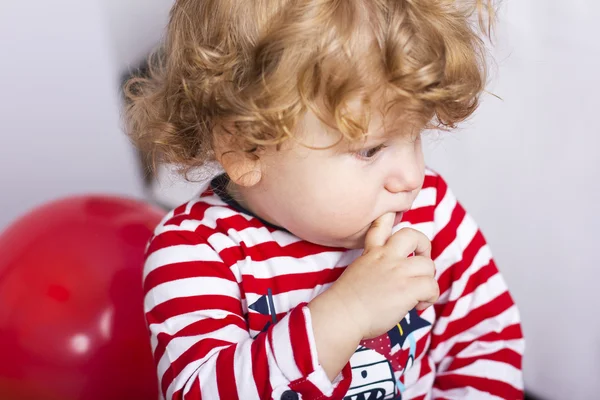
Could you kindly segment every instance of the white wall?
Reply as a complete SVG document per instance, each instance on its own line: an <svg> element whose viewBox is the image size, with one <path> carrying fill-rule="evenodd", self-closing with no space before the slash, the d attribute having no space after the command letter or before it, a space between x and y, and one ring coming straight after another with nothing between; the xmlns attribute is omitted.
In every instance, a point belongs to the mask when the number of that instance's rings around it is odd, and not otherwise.
<svg viewBox="0 0 600 400"><path fill-rule="evenodd" d="M600 104L597 94L600 84L600 25L597 20L600 10L600 3L582 0L566 2L531 0L504 2L495 56L498 65L494 83L490 87L503 101L488 96L478 113L465 130L433 143L429 152L431 165L444 174L459 197L480 224L521 308L527 343L525 366L527 387L546 399L599 399L600 394L600 302L597 295L600 278L600 254L597 249L600 228L600 128L597 121Z"/></svg>
<svg viewBox="0 0 600 400"><path fill-rule="evenodd" d="M136 68L142 60L144 61L148 53L162 37L168 20L168 13L174 0L98 0L102 6L107 17L109 31L113 44L113 50L118 66L122 70L126 70L131 67Z"/></svg>
<svg viewBox="0 0 600 400"><path fill-rule="evenodd" d="M96 0L39 0L35 1L0 1L0 189L0 231L8 223L34 206L54 198L73 194L94 192L141 196L142 192L135 156L120 129L118 75L106 21Z"/></svg>
<svg viewBox="0 0 600 400"><path fill-rule="evenodd" d="M525 365L527 388L547 399L597 399L600 392L600 324L596 286L600 278L600 258L595 250L600 224L600 131L595 117L600 104L595 92L600 88L599 3L583 0L564 1L530 0L504 2L496 49L497 71L489 88L504 100L488 96L477 114L464 129L435 142L428 150L430 165L444 174L460 199L480 223L521 309L528 343ZM0 201L0 228L19 213L47 199L69 193L95 191L142 195L135 158L119 129L117 80L126 69L137 64L160 37L172 0L39 0L32 2L0 2L0 183L3 195ZM156 195L173 203L184 199L193 189L167 179Z"/></svg>

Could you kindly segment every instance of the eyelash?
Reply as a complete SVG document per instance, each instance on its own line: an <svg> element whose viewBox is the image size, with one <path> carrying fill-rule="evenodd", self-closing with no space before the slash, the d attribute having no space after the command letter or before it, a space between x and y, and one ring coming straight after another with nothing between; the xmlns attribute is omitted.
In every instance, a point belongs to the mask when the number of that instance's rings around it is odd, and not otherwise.
<svg viewBox="0 0 600 400"><path fill-rule="evenodd" d="M359 150L354 154L360 159L367 160L371 160L384 149L388 146L381 144L379 145L371 148ZM372 152L374 153L371 155L367 155ZM363 154L363 153L367 153L368 154Z"/></svg>

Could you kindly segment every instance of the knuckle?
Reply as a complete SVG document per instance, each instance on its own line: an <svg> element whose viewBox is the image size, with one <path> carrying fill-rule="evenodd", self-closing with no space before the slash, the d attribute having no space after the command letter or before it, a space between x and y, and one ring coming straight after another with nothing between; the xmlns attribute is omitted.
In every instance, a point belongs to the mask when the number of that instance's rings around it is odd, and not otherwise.
<svg viewBox="0 0 600 400"><path fill-rule="evenodd" d="M438 282L433 279L431 279L430 281L429 279L430 285L430 292L432 296L433 297L438 298L440 293Z"/></svg>
<svg viewBox="0 0 600 400"><path fill-rule="evenodd" d="M365 255L369 257L370 260L375 262L382 261L386 256L386 252L384 248L379 246L369 250Z"/></svg>

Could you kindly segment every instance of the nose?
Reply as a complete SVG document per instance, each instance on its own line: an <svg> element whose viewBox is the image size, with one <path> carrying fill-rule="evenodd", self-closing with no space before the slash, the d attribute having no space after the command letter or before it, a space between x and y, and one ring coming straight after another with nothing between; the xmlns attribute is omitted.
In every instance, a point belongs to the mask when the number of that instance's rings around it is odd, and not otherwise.
<svg viewBox="0 0 600 400"><path fill-rule="evenodd" d="M413 152L405 152L394 160L386 179L384 186L387 191L391 193L410 192L417 190L422 186L424 179L424 168L422 154L418 151Z"/></svg>

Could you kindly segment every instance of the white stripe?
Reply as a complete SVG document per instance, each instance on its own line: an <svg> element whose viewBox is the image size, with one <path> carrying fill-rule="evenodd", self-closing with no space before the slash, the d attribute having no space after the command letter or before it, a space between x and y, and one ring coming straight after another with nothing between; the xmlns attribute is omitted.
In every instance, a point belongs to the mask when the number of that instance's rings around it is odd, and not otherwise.
<svg viewBox="0 0 600 400"><path fill-rule="evenodd" d="M277 364L288 381L292 381L303 377L295 361L290 335L289 318L289 314L276 325L275 325L272 331L272 345L274 357Z"/></svg>
<svg viewBox="0 0 600 400"><path fill-rule="evenodd" d="M161 333L166 333L172 335L192 324L207 319L223 319L229 316L235 316L246 324L244 318L234 313L227 312L219 309L208 309L206 310L196 311L177 315L167 319L163 322L159 323L150 324L149 329L152 333L154 337Z"/></svg>
<svg viewBox="0 0 600 400"><path fill-rule="evenodd" d="M426 394L425 399L429 398L435 377L434 370L435 372L435 365L433 365L429 358L423 358L414 365L411 371L416 369L419 373L417 374L413 374L407 379L405 375L404 382L406 390L403 394L403 398L412 398ZM422 377L419 377L422 363L429 363L430 367L430 372ZM415 380L410 380L411 378Z"/></svg>
<svg viewBox="0 0 600 400"><path fill-rule="evenodd" d="M415 383L419 380L420 374L421 364L422 360L416 360L411 368L405 371L404 376L404 380L405 384Z"/></svg>
<svg viewBox="0 0 600 400"><path fill-rule="evenodd" d="M231 229L228 230L228 235L239 243L243 242L245 244L250 247L269 242L274 242L283 247L287 246L294 243L302 241L303 240L290 233L280 230L270 232L268 228L264 226L260 227L248 227L238 231Z"/></svg>
<svg viewBox="0 0 600 400"><path fill-rule="evenodd" d="M442 390L435 388L433 390L433 398L458 399L488 400L506 400L486 392L483 392L471 387L463 387L461 388L456 388L448 390Z"/></svg>
<svg viewBox="0 0 600 400"><path fill-rule="evenodd" d="M500 274L496 274L490 278L484 283L477 286L476 290L469 294L458 299L450 316L441 316L438 320L433 330L434 334L439 335L443 334L446 330L450 322L458 320L464 317L473 310L492 301L507 291L506 285Z"/></svg>
<svg viewBox="0 0 600 400"><path fill-rule="evenodd" d="M521 355L524 353L525 343L525 339L510 339L512 340L488 342L474 342L460 352L459 357L456 357L457 359L468 358L479 356L483 356L494 353L503 349L509 349Z"/></svg>
<svg viewBox="0 0 600 400"><path fill-rule="evenodd" d="M470 244L478 231L478 227L470 217L466 215L461 222L456 231L456 238L440 253L438 257L434 260L439 273L442 273L450 267L459 261L461 261L465 250Z"/></svg>
<svg viewBox="0 0 600 400"><path fill-rule="evenodd" d="M240 244L237 243L228 236L221 232L216 232L211 234L207 241L217 254L226 249L236 247Z"/></svg>
<svg viewBox="0 0 600 400"><path fill-rule="evenodd" d="M172 231L194 231L201 225L214 229L216 228L218 219L225 219L234 216L239 215L243 217L247 220L251 220L253 217L231 209L225 206L215 205L206 209L203 219L201 220L190 218L183 221L177 225L162 225L157 228L157 234L160 233ZM189 203L186 209L191 208ZM184 216L185 214L180 215Z"/></svg>
<svg viewBox="0 0 600 400"><path fill-rule="evenodd" d="M238 396L239 399L260 400L260 396L257 387L253 374L252 355L251 348L253 341L251 340L247 340L242 342L238 343L234 356L234 371L237 388Z"/></svg>
<svg viewBox="0 0 600 400"><path fill-rule="evenodd" d="M470 329L442 342L434 349L432 349L430 353L433 358L434 362L439 363L447 355L450 350L458 341L465 342L473 341L486 334L493 332L500 332L505 328L519 322L520 320L517 307L514 305L509 308L500 314L489 318L480 322Z"/></svg>
<svg viewBox="0 0 600 400"><path fill-rule="evenodd" d="M401 229L406 228L411 228L421 232L431 241L433 237L433 233L435 226L433 222L429 222L417 223L413 224L405 221L394 226L392 230L392 235Z"/></svg>
<svg viewBox="0 0 600 400"><path fill-rule="evenodd" d="M199 371L203 366L206 361L212 357L217 357L217 353L222 349L229 347L230 346L219 346L212 349L206 356L199 360L196 360L187 364L179 374L175 378L167 388L167 399L171 399L173 397L173 393L185 386L189 381L191 379L197 379ZM165 371L159 371L159 378L161 381Z"/></svg>
<svg viewBox="0 0 600 400"><path fill-rule="evenodd" d="M196 199L194 199L187 202L185 206L185 210L183 214L184 215L189 215L193 207L197 204L202 202L203 203L207 203L204 199L198 198Z"/></svg>
<svg viewBox="0 0 600 400"><path fill-rule="evenodd" d="M166 393L166 399L173 399L173 393L183 387L185 387L189 390L192 384L198 377L198 370L201 366L204 361L202 360L198 360L190 363L186 365L182 371L176 376L168 387ZM162 373L159 377L159 382L161 382L163 378Z"/></svg>
<svg viewBox="0 0 600 400"><path fill-rule="evenodd" d="M281 275L298 274L304 274L312 272L316 272L346 266L338 264L342 254L339 250L335 252L326 252L312 255L308 255L302 258L297 258L289 256L271 258L263 261L253 261L248 256L245 260L238 262L238 267L243 275L252 275L258 279L266 279Z"/></svg>
<svg viewBox="0 0 600 400"><path fill-rule="evenodd" d="M440 202L435 209L434 214L434 220L436 224L436 229L435 233L436 235L450 222L452 213L457 205L456 199L450 190L451 189L447 189L446 193Z"/></svg>
<svg viewBox="0 0 600 400"><path fill-rule="evenodd" d="M312 316L309 307L303 307L301 311L302 311L306 322L306 330L309 343L310 353L311 358L312 362L312 369L315 370L319 367L319 361L316 344L314 336L314 332L312 324Z"/></svg>
<svg viewBox="0 0 600 400"><path fill-rule="evenodd" d="M228 295L239 300L240 296L239 287L237 283L225 279L213 277L194 277L171 281L160 284L148 291L144 299L144 310L148 312L158 305L172 299L179 298L206 295Z"/></svg>
<svg viewBox="0 0 600 400"><path fill-rule="evenodd" d="M463 273L460 278L452 283L440 296L438 300L438 304L443 304L459 298L464 292L468 282L472 275L483 267L487 266L492 260L492 253L487 245L480 247L471 264ZM436 278L439 278L442 268L438 268L438 263L436 260ZM459 254L460 250L456 250L456 262L460 261L462 257Z"/></svg>
<svg viewBox="0 0 600 400"><path fill-rule="evenodd" d="M451 301L456 300L462 296L471 277L482 268L489 265L492 260L492 256L491 251L488 245L483 245L478 251L473 259L472 263L463 273L459 279L453 282L451 286L447 289L448 295L447 301Z"/></svg>
<svg viewBox="0 0 600 400"><path fill-rule="evenodd" d="M285 377L278 364L275 358L267 337L265 335L265 346L268 363L269 373L269 380L272 390L273 388L272 398L276 399L280 398L282 393L289 389L289 380Z"/></svg>
<svg viewBox="0 0 600 400"><path fill-rule="evenodd" d="M248 332L234 325L229 325L220 329L201 335L178 337L174 338L168 343L165 351L158 363L157 368L160 377L164 374L172 363L174 362L192 347L205 339L215 339L232 343L236 343L248 339ZM212 354L215 350L213 347L208 354ZM226 346L221 346L217 348L228 347Z"/></svg>
<svg viewBox="0 0 600 400"><path fill-rule="evenodd" d="M191 390L193 385L198 381L198 373L195 372L192 376L186 383L183 390L183 394L184 394L183 398L185 398L185 395Z"/></svg>
<svg viewBox="0 0 600 400"><path fill-rule="evenodd" d="M513 339L505 341L496 341L492 342L476 341L472 343L458 354L457 357L447 357L440 362L438 366L438 372L447 371L452 362L456 359L456 360L475 357L485 357L485 356L499 351L503 349L509 349L521 355L524 353L524 346L525 344L524 339Z"/></svg>
<svg viewBox="0 0 600 400"><path fill-rule="evenodd" d="M325 285L318 285L314 286L314 289L308 289L294 290L278 294L274 294L272 297L275 310L278 314L287 312L301 303L310 301L315 297L329 288L333 283L329 283ZM246 292L246 298L249 304L252 304L258 300L264 294ZM250 313L255 312L251 310Z"/></svg>
<svg viewBox="0 0 600 400"><path fill-rule="evenodd" d="M330 397L340 380L338 380L335 384L331 382L327 375L325 371L322 367L318 367L318 368L308 375L307 379L322 393L327 397ZM338 379L340 378L340 374L338 374Z"/></svg>
<svg viewBox="0 0 600 400"><path fill-rule="evenodd" d="M428 176L432 176L436 177L439 175L431 169L426 167L425 170L425 175Z"/></svg>
<svg viewBox="0 0 600 400"><path fill-rule="evenodd" d="M435 206L437 198L437 188L433 187L429 187L421 190L415 199L412 205L411 210L415 210L424 207Z"/></svg>
<svg viewBox="0 0 600 400"><path fill-rule="evenodd" d="M214 262L222 262L222 261L218 254L208 245L204 243L194 245L175 245L162 248L149 255L145 263L143 279L145 279L149 273L161 267L177 263L201 261Z"/></svg>
<svg viewBox="0 0 600 400"><path fill-rule="evenodd" d="M216 353L215 356L207 360L202 366L199 370L200 387L203 400L204 399L211 399L219 400L220 398L218 389L217 378L217 371L216 364L218 359L218 355ZM228 400L227 398L222 400Z"/></svg>
<svg viewBox="0 0 600 400"><path fill-rule="evenodd" d="M152 334L150 338L151 344L152 354L154 355L155 350L156 352L156 347L157 347L159 342L158 339L157 335Z"/></svg>
<svg viewBox="0 0 600 400"><path fill-rule="evenodd" d="M481 359L476 362L455 370L444 372L443 375L459 375L490 379L506 383L521 391L523 388L522 375L521 371L510 364L493 360Z"/></svg>
<svg viewBox="0 0 600 400"><path fill-rule="evenodd" d="M163 227L165 223L171 219L174 215L175 210L173 209L171 209L160 221L158 225L155 227L154 231L154 235L158 235Z"/></svg>

